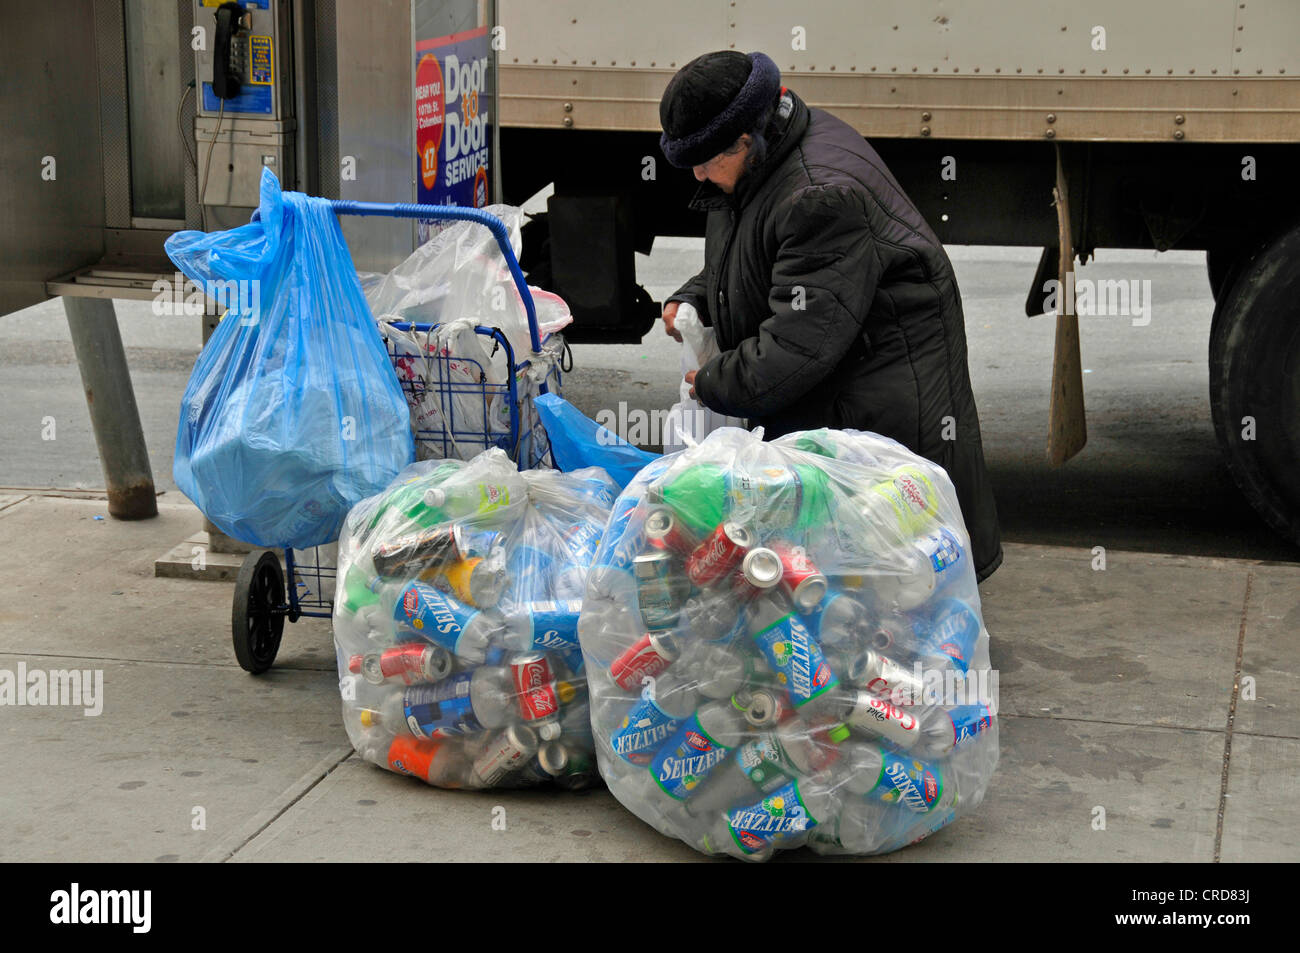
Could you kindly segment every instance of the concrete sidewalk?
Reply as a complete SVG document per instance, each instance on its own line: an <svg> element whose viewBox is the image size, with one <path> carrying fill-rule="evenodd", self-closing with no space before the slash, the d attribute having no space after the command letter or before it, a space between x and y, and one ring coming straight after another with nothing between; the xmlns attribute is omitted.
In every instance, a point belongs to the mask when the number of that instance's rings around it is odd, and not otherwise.
<svg viewBox="0 0 1300 953"><path fill-rule="evenodd" d="M97 717L72 707L0 707L0 860L123 861L266 860L697 860L701 855L639 823L603 790L581 793L445 792L378 770L354 755L343 730L329 623L311 619L287 626L276 667L260 678L239 669L230 646L231 584L154 577L154 560L200 528L199 513L186 502L160 498L160 518L136 524L112 521L102 501L0 492L0 670L90 669L103 672L103 710ZM1001 761L984 803L975 813L924 842L884 860L1300 861L1300 565L1108 552L1106 570L1096 572L1088 549L1008 545L1005 566L981 589L995 668L1000 671ZM505 808L506 830L493 829L496 807Z"/></svg>

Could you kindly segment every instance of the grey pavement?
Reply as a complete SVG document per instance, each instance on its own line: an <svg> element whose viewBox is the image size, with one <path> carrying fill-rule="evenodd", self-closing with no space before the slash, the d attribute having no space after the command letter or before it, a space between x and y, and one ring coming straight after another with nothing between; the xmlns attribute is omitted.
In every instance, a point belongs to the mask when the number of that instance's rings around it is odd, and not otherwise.
<svg viewBox="0 0 1300 953"><path fill-rule="evenodd" d="M231 584L154 576L153 561L194 530L200 517L188 502L164 493L158 519L130 524L110 520L102 499L0 491L0 668L102 670L104 707L98 717L70 707L0 707L0 860L131 861L442 860L702 860L684 844L661 836L622 809L607 792L446 792L376 769L353 754L344 731L330 629L323 619L288 624L276 666L262 677L249 676L235 664L230 643ZM1289 563L1110 551L1100 572L1088 547L1010 544L1004 566L981 590L993 661L1000 677L1001 761L982 805L969 817L884 861L1089 860L1300 861L1300 678L1294 673L1295 632L1300 626L1300 567ZM493 827L503 808L505 830ZM785 859L812 859L802 850Z"/></svg>

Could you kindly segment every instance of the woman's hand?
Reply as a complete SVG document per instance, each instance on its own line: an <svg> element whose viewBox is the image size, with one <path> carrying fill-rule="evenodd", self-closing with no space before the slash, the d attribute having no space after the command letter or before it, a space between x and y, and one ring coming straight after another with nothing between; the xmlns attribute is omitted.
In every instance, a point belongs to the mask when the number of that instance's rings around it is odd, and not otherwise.
<svg viewBox="0 0 1300 953"><path fill-rule="evenodd" d="M662 316L666 333L680 343L683 341L680 333L675 327L675 319L680 302L674 301L664 305Z"/></svg>
<svg viewBox="0 0 1300 953"><path fill-rule="evenodd" d="M692 385L689 394L692 399L698 399L694 386L693 387L698 371L693 370L687 372L684 379L688 384Z"/></svg>

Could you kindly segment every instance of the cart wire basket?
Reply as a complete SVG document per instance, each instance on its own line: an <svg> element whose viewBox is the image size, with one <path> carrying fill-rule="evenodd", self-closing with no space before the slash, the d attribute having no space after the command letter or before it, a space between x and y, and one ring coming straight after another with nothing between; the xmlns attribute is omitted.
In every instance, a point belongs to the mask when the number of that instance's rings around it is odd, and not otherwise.
<svg viewBox="0 0 1300 953"><path fill-rule="evenodd" d="M519 362L505 334L495 327L463 326L460 336L444 334L444 326L393 321L381 323L381 333L411 411L418 459L462 457L495 447L502 449L523 469L553 464L548 438L532 403L532 392L558 391L561 381L561 341L540 338L534 302L501 220L478 209L431 205L331 201L336 214L472 221L490 228L509 268L527 313L533 356ZM280 646L285 620L295 622L302 617L331 618L337 570L337 542L304 550L283 550L283 568L277 551L256 549L246 557L237 575L232 608L232 640L237 660L243 669L256 675L270 669ZM470 330L483 346L475 355L456 354L454 343ZM483 355L490 357L492 366L484 366Z"/></svg>

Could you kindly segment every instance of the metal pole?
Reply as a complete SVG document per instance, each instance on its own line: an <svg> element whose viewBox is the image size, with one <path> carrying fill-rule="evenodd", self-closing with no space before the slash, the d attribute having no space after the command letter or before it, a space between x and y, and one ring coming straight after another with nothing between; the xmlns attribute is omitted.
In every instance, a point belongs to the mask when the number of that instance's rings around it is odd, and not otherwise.
<svg viewBox="0 0 1300 953"><path fill-rule="evenodd" d="M108 509L111 516L125 520L147 519L158 515L155 489L142 429L112 299L65 296L63 300L108 492Z"/></svg>

